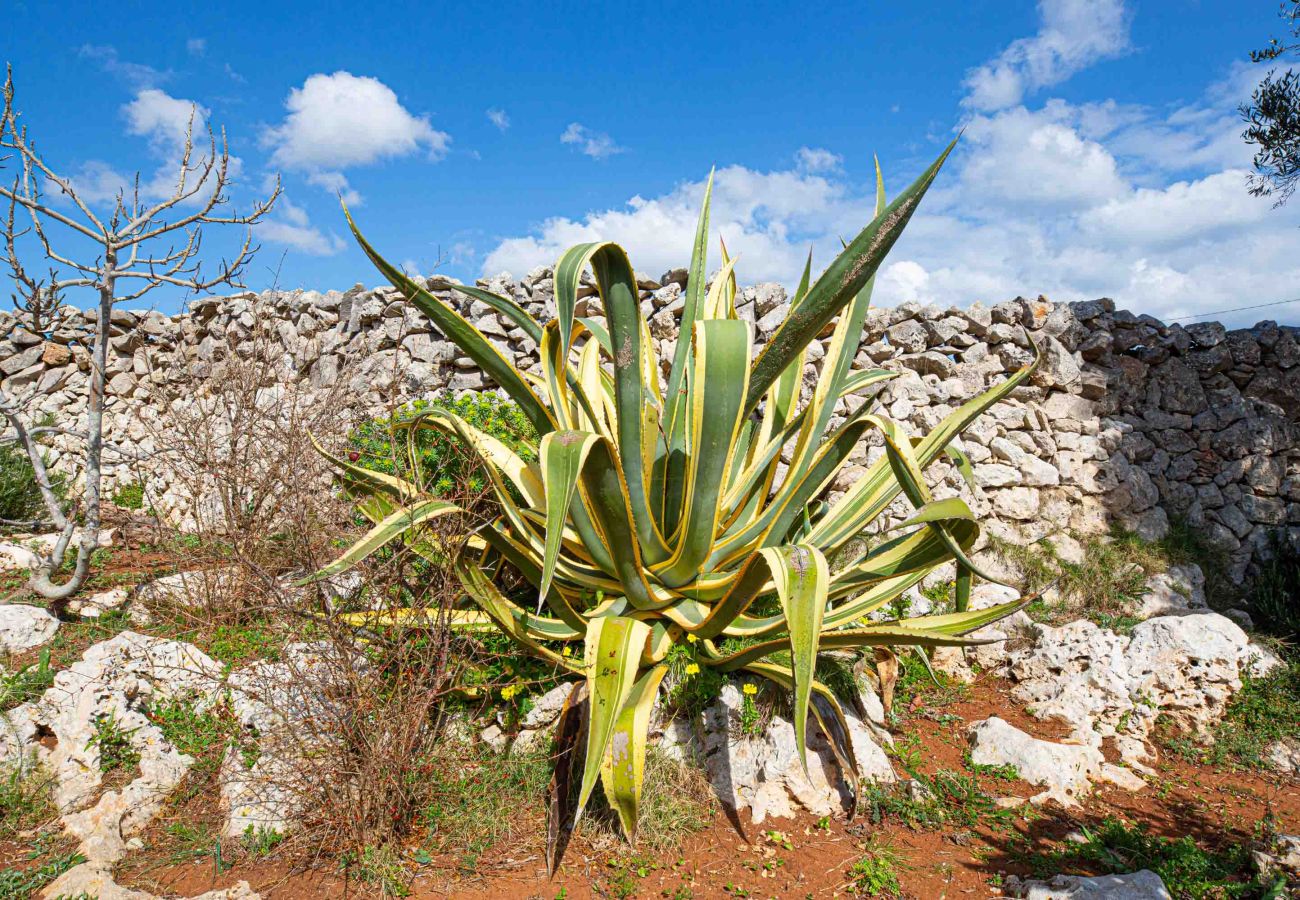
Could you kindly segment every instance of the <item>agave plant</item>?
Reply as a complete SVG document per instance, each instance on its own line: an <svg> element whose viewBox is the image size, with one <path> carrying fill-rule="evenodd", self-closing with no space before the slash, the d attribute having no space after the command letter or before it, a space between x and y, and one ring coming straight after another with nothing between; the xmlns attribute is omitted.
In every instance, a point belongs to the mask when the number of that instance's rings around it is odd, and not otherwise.
<svg viewBox="0 0 1300 900"><path fill-rule="evenodd" d="M414 437L423 428L454 434L482 458L502 513L455 549L436 544L423 526L457 508L423 493L419 485L328 455L374 528L315 578L336 574L396 539L433 558L449 553L468 605L453 616L459 626L495 625L531 654L576 677L557 725L556 767L551 787L548 859L552 871L599 780L630 841L635 839L649 719L674 644L691 641L699 665L759 675L792 692L795 736L804 765L809 710L853 785L858 771L843 711L831 691L814 677L821 650L872 648L888 683L892 648L979 643L965 635L1018 609L1024 601L968 611L972 576L984 577L968 556L979 530L971 511L961 499L933 500L923 470L944 453L970 474L954 439L974 418L1025 380L1029 366L954 411L924 437L915 437L858 398L897 373L853 368L876 271L934 178L951 146L907 190L887 204L877 168L876 216L814 282L809 258L786 318L756 355L752 324L736 316L734 264L723 249L722 268L706 288L710 179L697 227L678 335L665 381L640 303L634 270L619 245L586 243L564 252L554 271L555 317L542 325L511 300L467 285L454 288L505 315L539 345L541 375L518 371L467 319L380 257L348 218L359 244L388 279L521 407L540 435L535 462L528 461L447 411L426 412L407 421L413 469L419 467ZM877 622L865 618L950 561L956 564L955 612ZM843 496L829 504L818 501L865 434L874 430L883 436L885 452ZM807 346L833 324L833 334L810 399L800 404ZM915 515L871 543L860 538L900 494L915 508ZM581 276L590 267L602 302L604 321L576 316ZM537 591L526 596L500 588L505 567L516 569ZM565 642L582 643L582 654L563 651Z"/></svg>

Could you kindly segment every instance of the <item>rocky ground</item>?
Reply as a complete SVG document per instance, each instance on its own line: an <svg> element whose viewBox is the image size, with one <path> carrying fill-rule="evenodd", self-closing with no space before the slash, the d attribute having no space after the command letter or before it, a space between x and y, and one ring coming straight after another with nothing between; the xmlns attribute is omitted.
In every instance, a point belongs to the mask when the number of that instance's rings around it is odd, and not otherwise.
<svg viewBox="0 0 1300 900"><path fill-rule="evenodd" d="M821 735L812 733L809 771L797 763L792 725L776 706L754 722L739 684L728 684L696 720L657 720L658 755L698 773L655 788L662 794L699 794L633 851L596 820L577 838L555 880L546 879L541 844L547 730L564 699L561 687L536 695L519 721L466 720L457 730L464 748L451 754L480 793L457 794L446 815L494 819L493 839L459 847L430 839L437 827L429 816L401 858L362 861L341 875L338 860L309 859L294 845L299 813L287 785L313 765L301 739L302 722L328 714L329 691L302 690L302 674L327 664L328 647L305 640L268 650L247 633L179 633L156 622L150 608L222 589L221 571L160 573L149 544L126 533L94 593L75 605L76 621L61 622L32 602L0 602L0 659L6 668L0 702L0 764L40 765L55 815L0 839L0 897L101 897L301 898L399 890L408 871L412 896L509 897L799 897L804 896L1253 897L1300 875L1299 721L1284 722L1254 754L1218 755L1205 749L1240 717L1260 685L1289 665L1232 619L1207 608L1201 571L1192 565L1149 576L1131 617L1111 627L1033 608L995 626L1002 643L936 655L937 683L909 664L890 712L873 689L862 686L847 713L864 784L856 803ZM21 596L20 543L7 547L10 599ZM1000 602L1009 589L987 584L976 591L973 605ZM521 774L514 786L495 783L503 767L494 753ZM220 711L228 720L219 740L206 731ZM1296 715L1293 705L1263 715Z"/></svg>

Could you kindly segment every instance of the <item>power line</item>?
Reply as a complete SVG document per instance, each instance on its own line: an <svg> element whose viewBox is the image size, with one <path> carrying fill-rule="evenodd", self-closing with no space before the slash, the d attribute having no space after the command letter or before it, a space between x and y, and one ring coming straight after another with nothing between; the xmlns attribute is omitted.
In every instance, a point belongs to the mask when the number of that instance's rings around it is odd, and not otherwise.
<svg viewBox="0 0 1300 900"><path fill-rule="evenodd" d="M1283 300L1261 304L1245 306L1173 318L1166 321L1170 322L1175 322L1182 321L1210 316L1217 316L1240 311L1273 307L1300 302L1300 297L1295 299Z"/></svg>

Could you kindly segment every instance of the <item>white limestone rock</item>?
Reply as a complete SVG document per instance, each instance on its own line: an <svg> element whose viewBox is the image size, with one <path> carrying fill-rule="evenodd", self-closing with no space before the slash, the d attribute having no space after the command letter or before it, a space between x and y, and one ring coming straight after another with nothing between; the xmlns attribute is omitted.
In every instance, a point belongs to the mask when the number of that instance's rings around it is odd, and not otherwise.
<svg viewBox="0 0 1300 900"><path fill-rule="evenodd" d="M1170 900L1171 896L1159 875L1149 870L1140 870L1131 874L1090 877L1071 875L1058 875L1049 880L1022 880L1014 876L1008 879L1005 888L1006 895L1027 900Z"/></svg>
<svg viewBox="0 0 1300 900"><path fill-rule="evenodd" d="M220 686L222 667L190 644L126 632L88 648L82 659L56 675L54 684L41 698L0 715L0 761L33 758L53 774L52 798L67 831L80 841L78 849L90 862L109 866L125 856L128 839L143 830L194 761L171 745L146 714L151 705L163 699L185 699L200 706L211 702ZM121 789L100 793L99 747L93 742L96 723L111 716L140 757L139 775Z"/></svg>
<svg viewBox="0 0 1300 900"><path fill-rule="evenodd" d="M808 734L808 772L806 776L798 759L793 724L779 716L773 717L765 734L755 737L737 733L743 695L735 685L729 684L724 687L717 701L704 712L704 764L710 780L722 801L733 809L749 808L753 823L761 823L769 817L786 818L794 816L799 806L818 816L842 812L852 796L840 773L831 748L810 715ZM888 758L865 725L850 710L844 710L861 777L867 781L890 782L897 780Z"/></svg>
<svg viewBox="0 0 1300 900"><path fill-rule="evenodd" d="M17 654L43 645L53 639L60 625L59 620L49 612L41 608L22 604L0 604L0 656Z"/></svg>
<svg viewBox="0 0 1300 900"><path fill-rule="evenodd" d="M1197 564L1171 565L1168 571L1156 574L1147 579L1145 592L1135 613L1138 618L1145 619L1168 615L1180 615L1208 610L1205 591L1205 576Z"/></svg>
<svg viewBox="0 0 1300 900"><path fill-rule="evenodd" d="M1092 784L1099 781L1108 781L1132 789L1139 789L1146 783L1127 770L1106 763L1098 744L1062 744L1035 738L996 716L970 726L971 759L975 764L996 766L1009 765L1014 767L1022 779L1045 790L1029 799L1035 805L1053 801L1067 807L1077 805L1080 798L1090 792Z"/></svg>
<svg viewBox="0 0 1300 900"><path fill-rule="evenodd" d="M1149 755L1145 742L1160 714L1168 716L1180 727L1204 738L1221 718L1228 702L1241 685L1241 676L1256 651L1240 628L1228 619L1212 612L1153 618L1136 626L1130 636L1121 636L1083 619L1057 628L1036 624L1029 630L1030 644L1011 654L1005 671L1015 683L1012 693L1036 718L1055 718L1073 725L1080 743L1091 743L1095 736L1113 737L1126 763L1140 769Z"/></svg>

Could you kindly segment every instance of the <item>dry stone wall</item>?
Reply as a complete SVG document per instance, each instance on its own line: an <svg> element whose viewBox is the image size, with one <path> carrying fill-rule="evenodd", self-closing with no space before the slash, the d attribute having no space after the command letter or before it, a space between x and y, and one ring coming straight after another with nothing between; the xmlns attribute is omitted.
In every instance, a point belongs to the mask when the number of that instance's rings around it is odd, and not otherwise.
<svg viewBox="0 0 1300 900"><path fill-rule="evenodd" d="M1116 523L1154 539L1167 531L1171 517L1182 517L1230 555L1239 577L1275 527L1300 528L1300 343L1295 329L1268 322L1230 332L1218 323L1168 324L1120 310L1108 299L1061 304L1020 298L991 306L960 308L907 304L872 311L862 336L855 365L898 371L878 396L892 416L919 431L931 428L950 411L1031 359L1031 341L1044 348L1045 362L1031 381L977 420L962 440L979 483L972 493L952 469L936 466L936 495L964 493L996 534L1021 544L1063 534L1101 532ZM442 390L480 390L491 386L475 366L390 288L366 289L359 285L346 292L288 291L199 300L181 315L117 310L113 313L108 438L146 459L110 469L118 483L144 478L154 504L165 511L176 487L166 465L151 463L170 421L205 395L220 391L232 361L268 352L285 382L295 383L308 401L343 403L360 416ZM22 401L31 415L73 430L84 417L91 313L69 309L46 336L30 333L11 314L0 314L0 377L5 390ZM468 300L439 279L428 286L460 311L522 368L537 368L536 347L524 332L480 302ZM656 279L640 278L642 300L661 359L670 359L687 273L676 269ZM478 284L515 300L542 321L554 313L551 270L538 268L520 281L503 274ZM778 284L758 284L739 291L738 313L755 324L759 341L771 334L790 307L786 291ZM873 435L831 488L845 490L883 450ZM73 472L72 437L53 435L50 453L56 467ZM809 349L803 389L812 391L830 332ZM578 314L600 316L600 299L587 283Z"/></svg>

